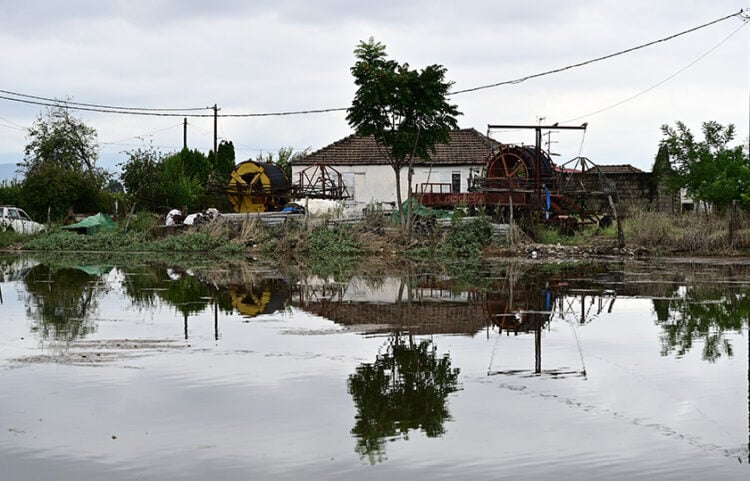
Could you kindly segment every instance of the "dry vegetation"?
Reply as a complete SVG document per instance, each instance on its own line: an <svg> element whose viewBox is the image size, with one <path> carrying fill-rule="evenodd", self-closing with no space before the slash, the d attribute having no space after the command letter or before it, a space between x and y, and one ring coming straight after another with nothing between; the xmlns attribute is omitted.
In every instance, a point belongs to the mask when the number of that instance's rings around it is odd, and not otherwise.
<svg viewBox="0 0 750 481"><path fill-rule="evenodd" d="M642 248L657 254L674 254L729 255L745 253L750 249L750 218L747 214L739 212L735 215L733 233L730 238L730 225L732 218L730 214L714 214L702 212L690 212L675 216L646 210L636 210L629 213L623 224L623 228L627 245Z"/></svg>

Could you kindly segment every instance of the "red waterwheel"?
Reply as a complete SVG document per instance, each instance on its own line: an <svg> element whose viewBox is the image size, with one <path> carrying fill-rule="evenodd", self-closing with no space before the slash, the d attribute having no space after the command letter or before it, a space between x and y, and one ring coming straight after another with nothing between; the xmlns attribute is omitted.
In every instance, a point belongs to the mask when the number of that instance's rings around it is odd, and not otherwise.
<svg viewBox="0 0 750 481"><path fill-rule="evenodd" d="M498 188L511 188L516 189L520 188L523 183L530 178L530 167L521 155L511 148L504 148L496 153L488 162L486 176L490 186Z"/></svg>

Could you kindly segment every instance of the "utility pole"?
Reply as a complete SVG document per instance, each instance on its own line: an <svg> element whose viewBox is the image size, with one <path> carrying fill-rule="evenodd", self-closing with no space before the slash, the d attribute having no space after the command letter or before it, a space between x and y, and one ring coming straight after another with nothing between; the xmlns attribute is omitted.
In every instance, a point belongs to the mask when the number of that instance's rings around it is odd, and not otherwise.
<svg viewBox="0 0 750 481"><path fill-rule="evenodd" d="M183 127L183 149L187 149L187 125L188 127L187 117L184 118Z"/></svg>
<svg viewBox="0 0 750 481"><path fill-rule="evenodd" d="M212 108L214 112L214 130L213 145L214 159L216 158L217 152L217 137L218 137L217 133L218 115L218 111L221 110L217 107L216 103Z"/></svg>

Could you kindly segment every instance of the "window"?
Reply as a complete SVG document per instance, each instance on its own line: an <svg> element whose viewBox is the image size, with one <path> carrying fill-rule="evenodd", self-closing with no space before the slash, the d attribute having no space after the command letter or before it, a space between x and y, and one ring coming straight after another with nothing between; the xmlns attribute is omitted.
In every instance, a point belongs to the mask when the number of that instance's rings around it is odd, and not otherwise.
<svg viewBox="0 0 750 481"><path fill-rule="evenodd" d="M452 192L456 193L461 191L461 176L460 172L454 172L452 173L451 182L451 187L452 185L451 192Z"/></svg>
<svg viewBox="0 0 750 481"><path fill-rule="evenodd" d="M350 201L355 199L355 173L343 173L342 175L344 184L350 197Z"/></svg>

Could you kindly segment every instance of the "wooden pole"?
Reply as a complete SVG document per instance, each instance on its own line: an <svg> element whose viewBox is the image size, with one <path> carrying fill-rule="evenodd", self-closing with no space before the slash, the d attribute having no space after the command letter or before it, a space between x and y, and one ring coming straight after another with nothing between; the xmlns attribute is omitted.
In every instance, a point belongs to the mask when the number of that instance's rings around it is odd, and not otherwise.
<svg viewBox="0 0 750 481"><path fill-rule="evenodd" d="M214 123L213 142L213 146L214 160L216 160L217 150L217 140L218 136L217 132L218 118L218 108L216 103L212 108L214 112L214 119L213 117Z"/></svg>
<svg viewBox="0 0 750 481"><path fill-rule="evenodd" d="M734 246L735 235L736 225L736 201L733 199L732 204L730 211L729 228L729 241L730 247Z"/></svg>
<svg viewBox="0 0 750 481"><path fill-rule="evenodd" d="M514 221L513 206L512 195L509 195L510 220L510 229L509 233L510 241L510 248L514 247L515 241L515 232Z"/></svg>
<svg viewBox="0 0 750 481"><path fill-rule="evenodd" d="M614 216L616 223L618 234L618 249L622 249L625 245L624 236L620 219L618 215L617 216L617 211L611 195L608 195L608 200Z"/></svg>

